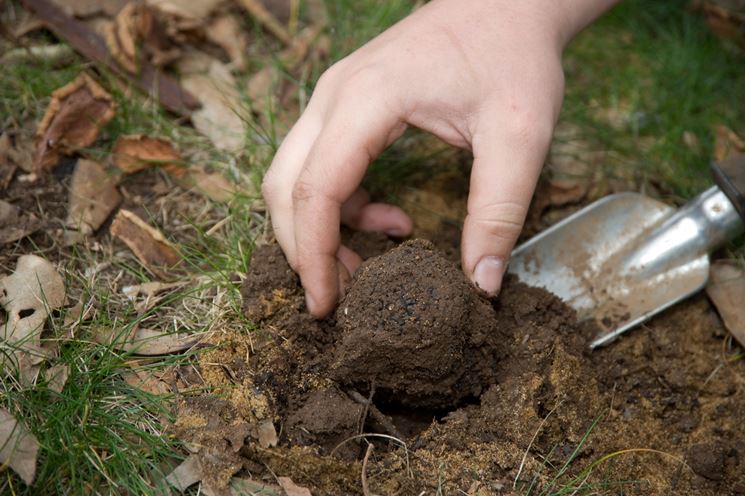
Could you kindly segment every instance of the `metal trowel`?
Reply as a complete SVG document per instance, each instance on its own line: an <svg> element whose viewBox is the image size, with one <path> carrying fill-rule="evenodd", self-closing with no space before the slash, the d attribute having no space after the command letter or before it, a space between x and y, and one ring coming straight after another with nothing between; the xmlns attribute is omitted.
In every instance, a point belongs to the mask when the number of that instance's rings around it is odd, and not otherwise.
<svg viewBox="0 0 745 496"><path fill-rule="evenodd" d="M601 331L590 346L594 348L608 344L626 331L702 289L706 284L709 273L709 253L745 230L745 154L726 161L711 164L716 185L703 192L679 209L638 193L619 193L602 198L522 244L513 251L508 270L529 285L542 287L555 294L576 310L580 319L593 319Z"/></svg>

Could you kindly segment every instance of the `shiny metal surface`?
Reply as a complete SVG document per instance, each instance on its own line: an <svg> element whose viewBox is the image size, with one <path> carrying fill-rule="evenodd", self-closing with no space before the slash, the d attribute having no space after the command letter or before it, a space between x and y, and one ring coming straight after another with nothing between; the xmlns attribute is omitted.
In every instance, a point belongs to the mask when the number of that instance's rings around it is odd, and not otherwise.
<svg viewBox="0 0 745 496"><path fill-rule="evenodd" d="M580 317L594 319L603 332L590 344L592 348L609 343L622 333L701 289L708 279L709 264L708 253L743 230L743 223L730 201L717 187L711 187L679 210L637 193L622 193L603 198L543 232L514 250L508 270L528 284L545 288L557 295L575 309Z"/></svg>

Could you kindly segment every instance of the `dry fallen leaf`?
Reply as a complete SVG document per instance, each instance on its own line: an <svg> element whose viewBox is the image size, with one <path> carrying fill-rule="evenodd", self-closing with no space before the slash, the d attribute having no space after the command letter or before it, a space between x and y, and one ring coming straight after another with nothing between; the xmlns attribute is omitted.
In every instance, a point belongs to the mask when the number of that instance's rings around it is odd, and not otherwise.
<svg viewBox="0 0 745 496"><path fill-rule="evenodd" d="M47 383L47 387L51 390L61 394L68 379L70 370L68 365L64 364L58 364L46 370L44 376Z"/></svg>
<svg viewBox="0 0 745 496"><path fill-rule="evenodd" d="M172 143L167 139L142 135L127 135L118 138L112 149L112 156L114 164L125 173L130 174L157 165L176 177L181 177L185 172L181 157Z"/></svg>
<svg viewBox="0 0 745 496"><path fill-rule="evenodd" d="M28 486L34 482L39 445L36 437L32 434L5 409L0 409L0 464L12 468Z"/></svg>
<svg viewBox="0 0 745 496"><path fill-rule="evenodd" d="M101 14L105 14L111 16L115 16L119 11L126 4L127 0L54 0L52 1L65 11L68 15L76 17L89 17Z"/></svg>
<svg viewBox="0 0 745 496"><path fill-rule="evenodd" d="M187 189L194 189L208 198L217 202L227 202L238 192L238 188L221 173L217 172L208 172L200 167L194 167L189 169L188 174L177 181L180 186Z"/></svg>
<svg viewBox="0 0 745 496"><path fill-rule="evenodd" d="M163 355L185 351L199 343L203 335L186 335L147 329L138 329L131 335L124 335L113 330L100 328L94 334L94 340L99 343L109 345L121 351L147 356Z"/></svg>
<svg viewBox="0 0 745 496"><path fill-rule="evenodd" d="M300 486L296 484L288 477L279 477L278 480L279 484L286 493L287 496L312 496L310 490L304 487Z"/></svg>
<svg viewBox="0 0 745 496"><path fill-rule="evenodd" d="M70 188L68 213L66 226L77 231L82 236L90 235L102 225L121 201L121 196L116 187L116 179L111 175L98 163L90 160L79 159L73 173Z"/></svg>
<svg viewBox="0 0 745 496"><path fill-rule="evenodd" d="M47 317L47 309L51 310L61 307L64 302L65 290L63 279L51 263L42 258L35 255L25 255L18 258L15 273L0 279L0 303L8 313L8 319L3 328L2 339L16 343L30 339L31 343L39 345L38 336Z"/></svg>
<svg viewBox="0 0 745 496"><path fill-rule="evenodd" d="M160 293L172 289L184 286L188 281L180 281L172 283L165 283L154 281L137 285L127 286L122 288L122 293L130 300L135 302L135 308L138 314L142 314L153 307L159 300L156 296ZM139 296L145 296L141 301L137 301Z"/></svg>
<svg viewBox="0 0 745 496"><path fill-rule="evenodd" d="M75 80L53 92L49 105L36 133L36 144L35 169L40 172L52 169L58 162L61 156L91 145L96 139L101 128L112 119L115 113L115 104L111 96L88 75L82 72Z"/></svg>
<svg viewBox="0 0 745 496"><path fill-rule="evenodd" d="M189 487L201 480L202 474L201 464L197 455L191 455L171 472L166 478L166 482L173 487L176 491L183 492Z"/></svg>
<svg viewBox="0 0 745 496"><path fill-rule="evenodd" d="M245 55L248 45L248 40L236 17L231 15L220 15L212 20L205 29L205 34L208 40L223 49L228 56L233 69L242 70L245 68Z"/></svg>
<svg viewBox="0 0 745 496"><path fill-rule="evenodd" d="M263 420L257 427L259 445L263 448L276 447L278 443L278 438L276 430L271 420Z"/></svg>
<svg viewBox="0 0 745 496"><path fill-rule="evenodd" d="M41 223L36 217L31 214L24 213L17 207L0 199L0 246L19 240L33 233L41 227Z"/></svg>
<svg viewBox="0 0 745 496"><path fill-rule="evenodd" d="M181 261L181 257L171 243L157 230L149 225L135 214L127 210L119 210L111 226L112 235L122 240L130 249L142 264L157 275L164 276L166 270L174 267Z"/></svg>
<svg viewBox="0 0 745 496"><path fill-rule="evenodd" d="M719 261L712 264L710 268L710 278L706 288L707 294L717 309L726 327L741 346L745 347L745 305L745 269L731 262Z"/></svg>
<svg viewBox="0 0 745 496"><path fill-rule="evenodd" d="M745 140L737 135L734 131L723 125L719 125L716 130L714 149L714 159L717 161L723 161L745 152Z"/></svg>
<svg viewBox="0 0 745 496"><path fill-rule="evenodd" d="M118 64L127 71L134 74L138 72L138 57L137 44L138 38L137 27L136 29L139 3L131 2L126 4L116 16L113 23L108 25L105 31L105 41L111 55Z"/></svg>
<svg viewBox="0 0 745 496"><path fill-rule="evenodd" d="M220 4L225 2L225 0L146 0L146 4L162 11L162 12L187 18L202 20L208 17L212 11L216 9Z"/></svg>
<svg viewBox="0 0 745 496"><path fill-rule="evenodd" d="M164 395L168 394L172 391L167 384L163 381L161 379L155 371L149 370L144 370L140 368L136 368L130 371L125 371L124 376L125 382L133 387L154 395Z"/></svg>
<svg viewBox="0 0 745 496"><path fill-rule="evenodd" d="M234 153L238 153L243 149L246 130L244 122L241 117L242 103L237 89L236 82L227 66L218 60L201 53L194 53L184 57L179 63L179 71L181 75L181 83L185 90L194 95L203 106L192 113L191 118L195 128L210 139L217 148Z"/></svg>

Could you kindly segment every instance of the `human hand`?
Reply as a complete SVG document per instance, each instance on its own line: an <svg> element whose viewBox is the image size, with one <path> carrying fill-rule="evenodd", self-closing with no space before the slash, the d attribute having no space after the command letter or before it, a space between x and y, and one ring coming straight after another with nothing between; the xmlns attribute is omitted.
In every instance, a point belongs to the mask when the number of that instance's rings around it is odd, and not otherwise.
<svg viewBox="0 0 745 496"><path fill-rule="evenodd" d="M412 222L401 208L372 202L359 186L370 162L410 126L422 128L450 144L472 150L474 158L461 248L463 272L481 289L491 295L498 293L510 253L520 232L551 139L563 95L562 49L571 37L614 2L610 1L578 0L572 3L532 0L434 0L327 70L322 76L305 111L282 143L264 180L263 190L271 215L275 235L293 269L300 275L310 313L321 318L333 309L344 279L356 270L362 259L340 243L340 222L357 229L380 231L399 236L411 234Z"/></svg>

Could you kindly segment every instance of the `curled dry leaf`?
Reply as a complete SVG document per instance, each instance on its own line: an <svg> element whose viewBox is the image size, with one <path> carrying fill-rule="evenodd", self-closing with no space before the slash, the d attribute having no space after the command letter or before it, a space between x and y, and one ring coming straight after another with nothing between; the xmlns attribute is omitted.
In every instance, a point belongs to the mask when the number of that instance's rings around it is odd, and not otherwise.
<svg viewBox="0 0 745 496"><path fill-rule="evenodd" d="M310 490L304 487L300 486L296 484L288 477L279 477L278 481L280 485L285 492L287 496L312 496Z"/></svg>
<svg viewBox="0 0 745 496"><path fill-rule="evenodd" d="M69 376L70 367L65 364L58 364L46 370L44 376L47 383L47 387L51 390L60 393L62 392Z"/></svg>
<svg viewBox="0 0 745 496"><path fill-rule="evenodd" d="M165 395L170 393L171 391L170 387L164 382L156 371L150 370L146 370L139 368L135 368L130 371L126 371L124 374L124 379L130 386L154 395Z"/></svg>
<svg viewBox="0 0 745 496"><path fill-rule="evenodd" d="M248 45L248 41L245 33L234 16L230 15L222 15L214 18L205 29L205 34L208 40L223 49L229 57L232 68L242 71L245 67L245 59L244 55L247 50Z"/></svg>
<svg viewBox="0 0 745 496"><path fill-rule="evenodd" d="M118 350L144 356L165 355L184 351L198 344L203 335L186 335L147 329L137 329L132 335L128 335L108 329L99 328L94 334L95 341L101 344L110 345Z"/></svg>
<svg viewBox="0 0 745 496"><path fill-rule="evenodd" d="M181 259L177 251L169 241L163 236L161 232L152 227L132 212L122 209L117 214L111 226L111 233L125 243L143 265L157 275L164 276L167 270L179 264Z"/></svg>
<svg viewBox="0 0 745 496"><path fill-rule="evenodd" d="M723 125L719 125L716 130L714 149L714 159L717 161L723 161L745 152L745 140L736 134L734 131Z"/></svg>
<svg viewBox="0 0 745 496"><path fill-rule="evenodd" d="M88 75L82 72L75 80L58 89L54 93L36 133L36 152L34 166L36 171L46 171L55 167L61 156L91 145L96 139L102 127L112 119L115 113L115 104L111 96Z"/></svg>
<svg viewBox="0 0 745 496"><path fill-rule="evenodd" d="M19 240L38 230L41 226L41 222L32 214L24 213L17 207L0 199L0 246Z"/></svg>
<svg viewBox="0 0 745 496"><path fill-rule="evenodd" d="M0 464L12 468L27 485L31 485L35 477L36 465L39 448L39 444L35 436L28 431L14 416L4 409L0 409Z"/></svg>
<svg viewBox="0 0 745 496"><path fill-rule="evenodd" d="M111 175L98 163L90 160L80 159L77 163L72 177L69 195L69 201L68 214L66 223L67 227L77 231L82 236L90 235L102 225L121 201L121 196L116 187L116 179Z"/></svg>
<svg viewBox="0 0 745 496"><path fill-rule="evenodd" d="M146 4L156 8L166 13L186 18L196 19L201 21L208 17L219 5L225 2L225 0L146 0Z"/></svg>
<svg viewBox="0 0 745 496"><path fill-rule="evenodd" d="M721 317L726 327L741 346L745 347L745 307L743 303L745 299L745 269L731 262L719 261L712 264L710 268L710 278L705 290Z"/></svg>
<svg viewBox="0 0 745 496"><path fill-rule="evenodd" d="M192 454L170 473L166 478L166 482L177 491L184 492L187 488L200 481L202 477L202 470L200 461L198 456Z"/></svg>
<svg viewBox="0 0 745 496"><path fill-rule="evenodd" d="M22 348L28 342L38 346L41 329L48 315L47 310L51 310L61 307L64 302L65 290L63 279L51 263L44 259L35 255L24 255L19 258L15 272L10 275L0 279L0 303L8 314L8 319L3 328L2 338L13 343L21 343Z"/></svg>
<svg viewBox="0 0 745 496"><path fill-rule="evenodd" d="M133 74L138 72L137 45L138 37L137 28L138 2L131 2L126 4L116 16L113 23L107 25L104 34L105 41L111 55L122 68Z"/></svg>
<svg viewBox="0 0 745 496"><path fill-rule="evenodd" d="M136 301L135 308L138 313L142 314L153 307L159 300L156 296L160 293L172 289L184 286L187 283L182 281L171 283L165 283L154 281L137 285L122 287L122 291L129 300ZM145 296L141 301L137 301L139 296Z"/></svg>
<svg viewBox="0 0 745 496"><path fill-rule="evenodd" d="M172 143L167 139L142 135L126 135L118 138L112 150L112 156L114 164L125 173L130 174L157 165L176 177L182 177L187 170L183 166L181 156Z"/></svg>
<svg viewBox="0 0 745 496"><path fill-rule="evenodd" d="M185 90L196 96L203 106L192 113L191 119L195 128L210 139L217 148L234 153L238 153L243 149L246 130L243 120L240 116L242 107L242 103L237 89L236 82L227 66L218 60L201 53L195 53L184 57L179 63L179 71L181 75L181 83Z"/></svg>
<svg viewBox="0 0 745 496"><path fill-rule="evenodd" d="M262 448L276 447L278 443L278 438L276 430L272 421L270 420L263 420L257 427L258 439L259 443Z"/></svg>
<svg viewBox="0 0 745 496"><path fill-rule="evenodd" d="M52 0L69 15L80 18L85 17L89 17L102 14L110 16L115 16L127 2L127 0Z"/></svg>

